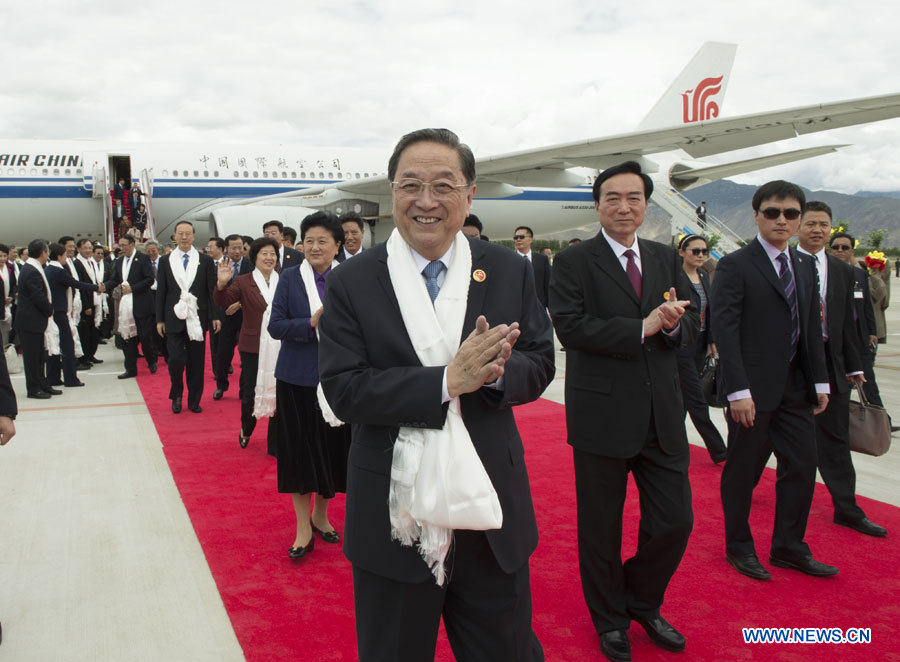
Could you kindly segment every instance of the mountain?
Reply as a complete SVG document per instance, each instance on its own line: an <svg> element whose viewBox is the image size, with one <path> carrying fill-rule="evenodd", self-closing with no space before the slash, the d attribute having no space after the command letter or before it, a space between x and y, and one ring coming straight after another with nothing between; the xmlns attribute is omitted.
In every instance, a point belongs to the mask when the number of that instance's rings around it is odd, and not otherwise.
<svg viewBox="0 0 900 662"><path fill-rule="evenodd" d="M883 191L879 192L875 191L865 191L861 190L854 195L862 197L883 197L896 198L900 199L900 191Z"/></svg>

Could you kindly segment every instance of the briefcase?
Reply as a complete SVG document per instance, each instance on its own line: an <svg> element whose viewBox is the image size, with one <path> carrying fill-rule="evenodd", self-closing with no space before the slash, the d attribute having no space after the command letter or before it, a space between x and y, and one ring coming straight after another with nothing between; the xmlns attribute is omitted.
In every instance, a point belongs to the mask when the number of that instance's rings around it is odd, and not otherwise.
<svg viewBox="0 0 900 662"><path fill-rule="evenodd" d="M849 400L849 440L851 450L874 456L881 456L889 450L891 441L890 419L886 411L883 407L869 403L861 386L857 383L856 388L860 401Z"/></svg>

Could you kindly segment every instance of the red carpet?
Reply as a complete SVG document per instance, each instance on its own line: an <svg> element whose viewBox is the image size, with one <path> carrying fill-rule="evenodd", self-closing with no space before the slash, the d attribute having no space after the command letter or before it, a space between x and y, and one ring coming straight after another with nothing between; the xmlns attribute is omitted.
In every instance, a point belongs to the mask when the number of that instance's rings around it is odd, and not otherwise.
<svg viewBox="0 0 900 662"><path fill-rule="evenodd" d="M772 582L762 583L737 575L724 560L722 512L718 493L720 469L711 463L704 449L691 447L695 528L683 561L668 590L663 613L688 639L687 651L680 656L656 648L637 624L629 630L635 660L900 660L900 581L897 576L900 509L864 498L859 501L872 520L892 531L888 539L873 539L832 524L830 498L823 485L818 486L806 537L817 557L842 569L836 578L820 579L768 566L767 558L774 508L774 471L768 470L755 496L751 522L761 559L773 574ZM290 497L276 492L275 460L265 454L265 422L259 425L247 450L237 444L238 418L237 373L223 401L213 402L211 374L202 404L204 413L172 415L167 395L169 378L162 365L157 376L142 374L139 382L177 485L199 539L247 660L356 660L350 569L338 546L317 541L314 554L298 562L286 558L295 527ZM531 561L535 627L549 661L603 660L582 596L577 564L574 492L571 452L565 441L564 407L542 399L515 411L524 442L542 541ZM871 644L743 644L741 627L871 628ZM632 482L627 505L624 548L631 554L636 545L638 517L637 493ZM341 494L332 501L329 520L342 532L344 500ZM442 634L436 660L454 659Z"/></svg>

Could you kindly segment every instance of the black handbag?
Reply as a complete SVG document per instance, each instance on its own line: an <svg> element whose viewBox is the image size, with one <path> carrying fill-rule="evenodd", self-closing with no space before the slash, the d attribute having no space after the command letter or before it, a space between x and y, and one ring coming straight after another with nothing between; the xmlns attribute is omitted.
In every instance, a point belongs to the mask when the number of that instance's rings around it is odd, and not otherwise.
<svg viewBox="0 0 900 662"><path fill-rule="evenodd" d="M708 405L712 407L723 408L727 406L727 399L725 394L721 393L721 380L719 376L718 360L713 356L709 355L706 359L700 375L701 383L704 397Z"/></svg>
<svg viewBox="0 0 900 662"><path fill-rule="evenodd" d="M874 456L881 456L889 450L891 441L890 419L885 409L879 406L869 403L861 386L857 383L856 388L860 401L849 400L849 440L851 450Z"/></svg>

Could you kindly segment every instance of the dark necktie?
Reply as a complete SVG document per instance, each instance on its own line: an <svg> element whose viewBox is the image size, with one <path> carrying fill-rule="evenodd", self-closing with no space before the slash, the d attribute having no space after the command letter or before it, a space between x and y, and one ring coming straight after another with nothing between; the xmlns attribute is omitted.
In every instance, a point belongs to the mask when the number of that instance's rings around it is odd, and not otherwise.
<svg viewBox="0 0 900 662"><path fill-rule="evenodd" d="M188 265L189 259L189 254L185 253L183 256L183 266L186 271Z"/></svg>
<svg viewBox="0 0 900 662"><path fill-rule="evenodd" d="M237 262L233 262L232 264L232 268L233 272L232 281L237 277L239 268Z"/></svg>
<svg viewBox="0 0 900 662"><path fill-rule="evenodd" d="M156 278L158 273L157 269L158 269L156 260L155 260L151 262L152 268L153 277Z"/></svg>
<svg viewBox="0 0 900 662"><path fill-rule="evenodd" d="M790 307L792 323L792 347L796 348L799 338L800 332L798 308L795 286L795 281L791 270L788 265L788 258L783 252L776 257L780 264L779 274L779 278Z"/></svg>
<svg viewBox="0 0 900 662"><path fill-rule="evenodd" d="M632 249L628 249L623 254L627 260L626 269L625 267L626 274L634 289L639 301L642 295L642 287L641 274L635 262L635 253Z"/></svg>
<svg viewBox="0 0 900 662"><path fill-rule="evenodd" d="M820 296L820 316L823 338L826 342L828 339L828 334L826 325L825 308L826 304L827 290L823 295L821 283L819 256L814 256L816 271L816 279L817 291ZM827 262L820 268L827 269ZM824 260L824 254L822 259Z"/></svg>
<svg viewBox="0 0 900 662"><path fill-rule="evenodd" d="M430 262L423 270L423 274L426 280L426 288L433 304L439 292L440 288L437 281L438 277L444 268L444 264L439 260L435 260Z"/></svg>

